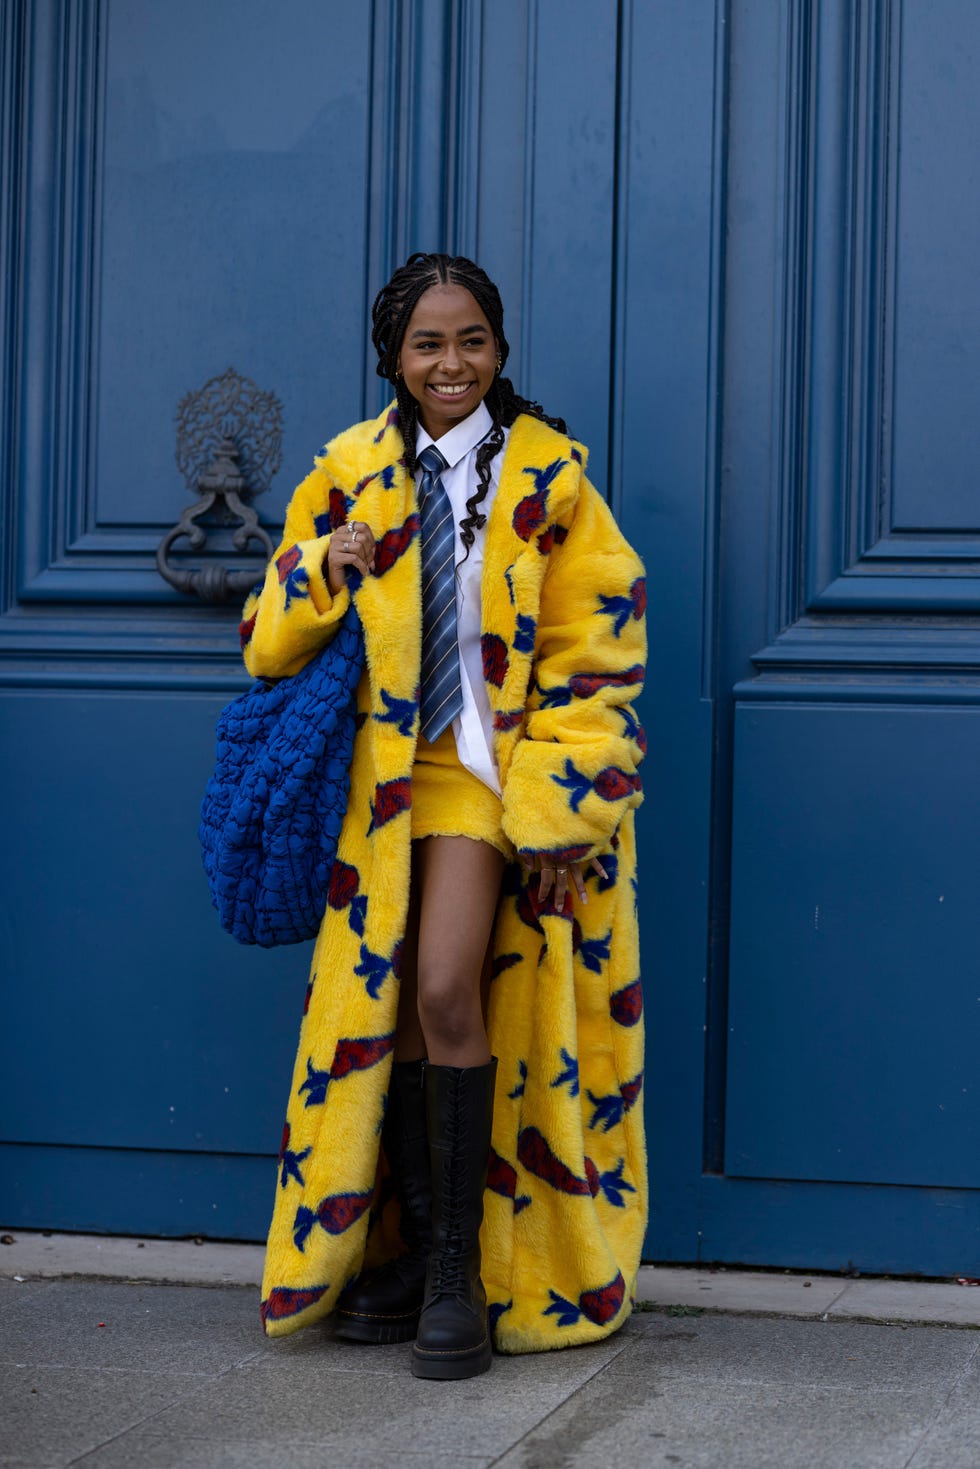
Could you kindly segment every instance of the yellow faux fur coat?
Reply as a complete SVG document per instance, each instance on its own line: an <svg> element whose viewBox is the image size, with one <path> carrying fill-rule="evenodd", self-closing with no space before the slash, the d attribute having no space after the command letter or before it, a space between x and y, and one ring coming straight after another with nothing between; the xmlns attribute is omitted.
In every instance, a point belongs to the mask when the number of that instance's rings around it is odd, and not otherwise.
<svg viewBox="0 0 980 1469"><path fill-rule="evenodd" d="M632 706L642 684L646 648L644 568L585 474L585 448L524 414L511 427L485 535L481 643L503 790L503 829L519 852L558 852L568 862L600 855L608 876L588 875L589 903L540 904L518 861L506 867L494 933L488 1038L499 1063L482 1246L483 1270L496 1346L507 1353L540 1350L595 1340L618 1328L629 1314L646 1221L647 1187L642 1111L643 1028L635 889L634 808L642 801L638 769L646 744ZM419 520L414 481L404 470L397 409L358 425L328 444L289 504L283 542L244 609L241 637L247 666L255 676L284 676L300 669L328 639L349 604L348 588L333 600L322 573L328 535L351 516L368 523L376 539L376 568L354 592L365 635L367 666L361 681L349 803L313 961L285 1124L262 1294L264 1329L277 1336L325 1317L356 1272L398 1250L396 1208L379 1145L391 1061L409 884L411 776L418 729L421 616Z"/></svg>

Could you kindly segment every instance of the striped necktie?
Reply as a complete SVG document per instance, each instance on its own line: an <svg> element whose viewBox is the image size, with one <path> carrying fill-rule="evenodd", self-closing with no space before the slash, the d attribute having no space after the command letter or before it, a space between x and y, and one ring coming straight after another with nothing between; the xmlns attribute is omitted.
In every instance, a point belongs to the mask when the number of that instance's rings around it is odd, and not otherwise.
<svg viewBox="0 0 980 1469"><path fill-rule="evenodd" d="M434 444L421 451L418 461L422 471L417 485L421 524L422 595L422 643L420 732L432 744L461 710L463 704L459 667L454 570L455 527L450 500L439 476L449 465Z"/></svg>

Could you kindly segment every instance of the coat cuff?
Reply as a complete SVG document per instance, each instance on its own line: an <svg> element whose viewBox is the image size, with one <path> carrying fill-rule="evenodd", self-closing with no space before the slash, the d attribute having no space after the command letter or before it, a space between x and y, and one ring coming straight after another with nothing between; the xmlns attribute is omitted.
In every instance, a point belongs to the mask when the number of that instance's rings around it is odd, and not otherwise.
<svg viewBox="0 0 980 1469"><path fill-rule="evenodd" d="M334 634L350 603L350 591L347 585L333 598L324 575L323 563L329 535L297 542L280 551L270 562L260 593L247 599L240 629L242 649L248 671L255 677L283 677L297 673Z"/></svg>
<svg viewBox="0 0 980 1469"><path fill-rule="evenodd" d="M612 753L608 739L590 744L546 743L525 739L518 742L507 775L502 823L504 831L520 855L554 857L557 862L586 861L608 849L626 810L642 803L642 784L625 742L616 742L621 748Z"/></svg>

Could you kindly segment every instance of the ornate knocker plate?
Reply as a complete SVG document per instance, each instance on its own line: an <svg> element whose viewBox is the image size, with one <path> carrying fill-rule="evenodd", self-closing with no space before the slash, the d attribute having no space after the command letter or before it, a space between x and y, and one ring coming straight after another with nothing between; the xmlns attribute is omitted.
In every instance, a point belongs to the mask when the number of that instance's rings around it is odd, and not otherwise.
<svg viewBox="0 0 980 1469"><path fill-rule="evenodd" d="M176 459L188 487L199 499L183 511L177 524L168 531L157 548L156 563L161 576L178 591L198 596L205 602L218 604L243 597L256 580L255 571L214 563L204 567L183 568L172 565L168 558L173 543L186 536L192 552L204 551L211 527L238 525L232 536L234 551L245 554L251 541L261 545L267 560L273 554L273 543L248 500L267 489L281 462L282 405L274 394L261 391L255 383L230 368L187 395L178 404ZM208 515L213 523L209 529L197 523Z"/></svg>

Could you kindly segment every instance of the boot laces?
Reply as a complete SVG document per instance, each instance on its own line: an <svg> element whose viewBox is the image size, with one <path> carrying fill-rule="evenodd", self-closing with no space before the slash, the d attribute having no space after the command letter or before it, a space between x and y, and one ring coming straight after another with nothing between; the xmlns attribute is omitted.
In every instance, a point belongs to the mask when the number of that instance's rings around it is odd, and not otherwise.
<svg viewBox="0 0 980 1469"><path fill-rule="evenodd" d="M460 1158L466 1132L463 1115L464 1109L462 1105L451 1110L447 1128L447 1152L443 1169L443 1193L441 1211L442 1237L433 1257L433 1291L440 1294L464 1295L467 1290L467 1246L464 1234L467 1200L461 1177Z"/></svg>

